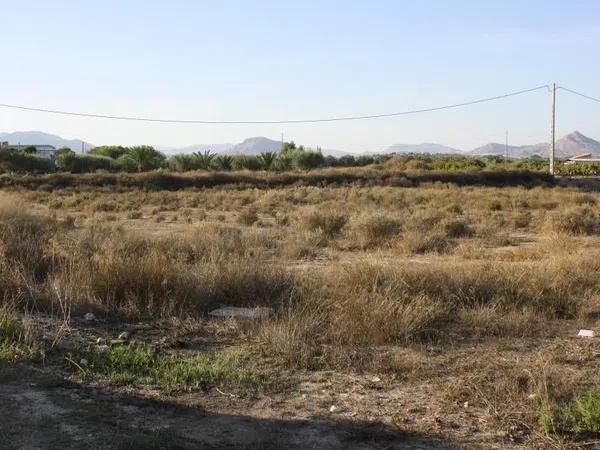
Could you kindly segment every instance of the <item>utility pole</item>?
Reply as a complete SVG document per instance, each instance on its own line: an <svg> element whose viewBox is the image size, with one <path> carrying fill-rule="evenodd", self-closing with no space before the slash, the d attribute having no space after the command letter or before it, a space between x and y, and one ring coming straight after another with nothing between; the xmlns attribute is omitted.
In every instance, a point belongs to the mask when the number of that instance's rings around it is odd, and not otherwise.
<svg viewBox="0 0 600 450"><path fill-rule="evenodd" d="M551 117L551 121L550 148L550 154L549 171L551 175L555 175L555 126L556 94L556 85L557 84L553 83L552 88L552 96Z"/></svg>
<svg viewBox="0 0 600 450"><path fill-rule="evenodd" d="M508 130L506 130L505 135L505 162L508 162L509 153L508 148Z"/></svg>
<svg viewBox="0 0 600 450"><path fill-rule="evenodd" d="M281 133L281 150L283 150L284 146L284 135L285 134Z"/></svg>

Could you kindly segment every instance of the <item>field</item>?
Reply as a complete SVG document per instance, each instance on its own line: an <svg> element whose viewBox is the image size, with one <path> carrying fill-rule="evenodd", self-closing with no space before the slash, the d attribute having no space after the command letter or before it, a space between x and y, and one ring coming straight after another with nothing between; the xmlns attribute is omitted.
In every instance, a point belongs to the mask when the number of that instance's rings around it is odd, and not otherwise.
<svg viewBox="0 0 600 450"><path fill-rule="evenodd" d="M2 176L0 210L0 400L5 412L0 425L0 447L97 448L590 448L600 445L600 362L596 338L577 338L578 329L600 326L600 195L575 186L557 186L545 175L520 172L407 176L389 169L342 169L307 173L166 176L157 174ZM272 308L266 318L213 318L206 313L223 306Z"/></svg>

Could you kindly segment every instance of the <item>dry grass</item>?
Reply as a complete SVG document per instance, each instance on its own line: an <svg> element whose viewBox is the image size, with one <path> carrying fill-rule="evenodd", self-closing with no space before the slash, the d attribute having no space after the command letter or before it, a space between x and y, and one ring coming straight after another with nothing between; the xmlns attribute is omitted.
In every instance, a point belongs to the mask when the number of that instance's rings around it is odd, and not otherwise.
<svg viewBox="0 0 600 450"><path fill-rule="evenodd" d="M56 313L67 307L77 314L88 311L138 320L161 317L201 317L214 306L271 306L275 315L247 330L244 337L281 363L294 368L377 372L414 380L422 377L448 387L444 395L452 402L476 401L498 423L541 431L537 418L560 416L582 392L595 388L595 383L581 381L592 369L564 360L544 358L543 353L556 336L583 327L598 327L600 276L599 225L596 194L581 194L571 189L535 188L461 188L448 183L406 188L392 186L392 174L387 173L384 185L302 186L268 189L219 188L153 192L127 188L125 179L119 181L122 192L66 183L63 189L27 191L0 201L0 275L3 303ZM567 349L555 348L556 355L566 355ZM476 350L473 357L462 346Z"/></svg>

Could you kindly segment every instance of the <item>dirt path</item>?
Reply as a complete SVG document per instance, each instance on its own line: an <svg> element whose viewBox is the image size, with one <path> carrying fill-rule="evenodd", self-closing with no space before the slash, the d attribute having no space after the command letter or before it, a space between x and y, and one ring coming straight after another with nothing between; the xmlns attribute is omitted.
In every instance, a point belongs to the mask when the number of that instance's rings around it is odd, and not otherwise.
<svg viewBox="0 0 600 450"><path fill-rule="evenodd" d="M392 449L439 449L451 447L441 442L406 433L379 425L357 421L320 419L302 420L264 418L253 415L230 415L166 401L157 401L119 393L105 389L82 386L42 371L21 366L0 366L0 402L2 419L0 423L0 449L67 448L122 448L269 448Z"/></svg>

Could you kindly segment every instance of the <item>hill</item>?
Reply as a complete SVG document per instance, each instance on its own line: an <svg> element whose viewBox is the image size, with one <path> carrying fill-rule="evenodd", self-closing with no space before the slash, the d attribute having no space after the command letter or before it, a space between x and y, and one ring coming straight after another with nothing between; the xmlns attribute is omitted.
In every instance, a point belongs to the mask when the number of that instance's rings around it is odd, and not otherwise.
<svg viewBox="0 0 600 450"><path fill-rule="evenodd" d="M584 153L591 153L593 157L600 157L600 142L588 137L577 131L575 131L563 137L557 141L555 146L557 158L566 158ZM512 146L508 146L508 153L511 158L521 158L530 157L535 155L545 157L548 155L548 143L539 143L534 145ZM490 143L466 153L471 156L488 155L495 155L504 156L506 149L505 144L494 143Z"/></svg>
<svg viewBox="0 0 600 450"><path fill-rule="evenodd" d="M539 144L516 146L508 145L508 155L512 158L525 158L537 155L542 156L547 154L548 143L539 143ZM469 156L482 156L486 155L505 156L506 152L506 145L498 143L490 143L465 153Z"/></svg>
<svg viewBox="0 0 600 450"><path fill-rule="evenodd" d="M419 144L396 144L389 147L378 153L388 154L393 153L406 153L451 154L462 154L462 151L451 147L433 143L423 143Z"/></svg>

